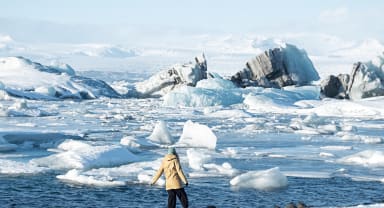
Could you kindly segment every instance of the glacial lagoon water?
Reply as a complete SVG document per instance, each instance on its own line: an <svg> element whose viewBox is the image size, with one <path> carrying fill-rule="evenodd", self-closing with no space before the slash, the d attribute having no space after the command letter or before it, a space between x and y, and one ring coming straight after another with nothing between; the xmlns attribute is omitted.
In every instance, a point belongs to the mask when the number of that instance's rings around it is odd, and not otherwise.
<svg viewBox="0 0 384 208"><path fill-rule="evenodd" d="M1 133L9 142L17 145L14 151L0 153L1 166L0 181L0 207L166 207L167 194L162 186L152 186L138 179L142 166L133 164L125 169L119 169L120 165L101 167L91 167L81 172L86 177L92 177L107 181L112 180L125 181L125 185L111 186L100 186L87 184L82 181L62 181L56 176L66 174L68 169L30 166L30 161L37 158L43 158L56 153L58 145L68 139L79 141L95 146L104 145L119 145L122 138L126 136L134 136L138 141L147 140L157 122L161 120L166 122L170 132L176 141L180 137L185 123L189 120L209 127L218 138L215 150L191 147L179 147L178 151L190 185L186 188L189 198L191 207L204 207L211 205L218 207L272 207L276 205L283 207L288 203L301 201L312 207L347 207L365 204L384 203L384 164L381 156L383 151L384 118L377 116L358 117L345 115L319 116L311 120L307 115L302 115L277 112L259 112L250 110L241 105L205 107L164 107L161 99L111 99L103 98L89 101L26 101L27 107L17 110L23 113L0 117ZM283 175L287 176L288 185L274 190L262 190L255 188L240 188L231 186L230 181L237 175L251 171L266 170L277 166ZM139 158L138 164L143 161L150 164L141 170L153 175L157 166L156 162L166 151L166 146L150 146L133 153ZM187 154L189 148L210 158L202 163L211 164L198 171L190 167ZM227 162L236 173L230 174L214 168L208 168L213 164L218 166ZM0 101L4 109L16 102L25 102L20 99ZM362 152L366 154L353 157L357 162L347 163L346 157L355 155ZM130 168L139 168L125 175L124 170L131 171ZM369 157L370 153L377 153L377 158ZM232 112L243 112L247 115L237 115ZM306 128L297 129L297 122Z"/></svg>

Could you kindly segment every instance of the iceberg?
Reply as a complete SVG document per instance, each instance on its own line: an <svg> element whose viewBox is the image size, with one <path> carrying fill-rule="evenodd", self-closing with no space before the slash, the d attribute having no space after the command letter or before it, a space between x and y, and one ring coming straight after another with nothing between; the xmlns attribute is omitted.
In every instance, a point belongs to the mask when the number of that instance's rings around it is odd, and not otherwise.
<svg viewBox="0 0 384 208"><path fill-rule="evenodd" d="M171 69L161 71L152 76L147 80L142 82L136 83L135 88L136 93L131 93L139 97L160 97L164 95L172 90L181 86L196 86L197 82L203 79L207 79L207 63L204 55L201 57L195 57L195 63L190 62L190 63L179 65L172 66Z"/></svg>
<svg viewBox="0 0 384 208"><path fill-rule="evenodd" d="M246 68L232 76L231 79L237 86L244 87L252 86L271 87L275 87L279 88L292 85L296 85L301 86L310 84L312 81L316 81L320 79L318 74L307 54L304 50L300 50L296 46L289 44L284 44L283 46L268 50L246 63Z"/></svg>
<svg viewBox="0 0 384 208"><path fill-rule="evenodd" d="M384 73L383 69L384 61L384 55L376 57L377 58L367 62L358 62L353 65L352 73L348 74L340 74L336 77L333 75L328 76L321 84L321 94L325 97L344 99L358 100L360 99L379 96L384 96Z"/></svg>
<svg viewBox="0 0 384 208"><path fill-rule="evenodd" d="M106 83L103 81L76 75L74 69L68 65L64 64L52 66L47 66L30 60L23 57L7 57L3 58L0 58L0 76L1 88L10 95L16 97L20 97L28 99L43 100L76 99L92 99L102 97L118 98L122 96Z"/></svg>

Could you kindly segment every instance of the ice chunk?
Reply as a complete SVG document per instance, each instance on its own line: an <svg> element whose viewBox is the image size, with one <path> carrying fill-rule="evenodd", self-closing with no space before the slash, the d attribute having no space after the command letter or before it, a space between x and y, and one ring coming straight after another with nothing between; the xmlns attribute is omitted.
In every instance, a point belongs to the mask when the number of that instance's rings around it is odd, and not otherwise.
<svg viewBox="0 0 384 208"><path fill-rule="evenodd" d="M252 188L260 190L272 190L282 188L287 186L288 185L288 181L286 176L281 173L278 167L276 167L271 169L260 171L250 171L248 172L235 177L230 182L231 185L237 188Z"/></svg>
<svg viewBox="0 0 384 208"><path fill-rule="evenodd" d="M201 147L210 149L214 149L216 148L216 144L217 138L210 128L208 126L197 123L191 122L193 121L188 120L184 125L183 131L177 144L181 146L196 147Z"/></svg>
<svg viewBox="0 0 384 208"><path fill-rule="evenodd" d="M365 166L380 167L384 167L384 154L382 151L372 150L364 150L366 151L359 152L355 154L341 158L337 161L341 163L360 165Z"/></svg>
<svg viewBox="0 0 384 208"><path fill-rule="evenodd" d="M142 151L139 149L147 147L153 147L157 145L146 140L141 139L141 140L138 139L132 136L125 136L120 140L120 144L128 148L130 151L134 152L138 152Z"/></svg>
<svg viewBox="0 0 384 208"><path fill-rule="evenodd" d="M203 151L201 149L200 151L193 149L188 149L187 152L187 156L189 164L190 167L195 170L203 170L203 167L204 163L205 163L211 159L211 156Z"/></svg>
<svg viewBox="0 0 384 208"><path fill-rule="evenodd" d="M167 127L167 126L166 122L161 120L156 125L152 133L149 137L150 140L157 143L162 144L171 144L173 143L173 139Z"/></svg>
<svg viewBox="0 0 384 208"><path fill-rule="evenodd" d="M327 172L311 171L284 171L284 175L287 176L292 177L309 178L330 178L332 177L332 173L331 172Z"/></svg>
<svg viewBox="0 0 384 208"><path fill-rule="evenodd" d="M238 174L238 170L233 168L231 164L227 162L222 163L224 164L219 165L211 163L203 165L204 169L209 170L207 171L214 174L212 175L218 175L233 176L237 174Z"/></svg>
<svg viewBox="0 0 384 208"><path fill-rule="evenodd" d="M98 167L108 167L113 166L120 165L132 162L137 160L137 157L128 150L120 146L113 145L111 146L92 146L83 142L79 141L71 140L67 140L58 146L58 150L63 152L58 153L42 158L35 159L31 160L32 163L40 166L47 167L55 169L86 169Z"/></svg>
<svg viewBox="0 0 384 208"><path fill-rule="evenodd" d="M351 146L322 146L324 147L320 147L320 149L327 150L339 151L346 150L351 150L354 148Z"/></svg>
<svg viewBox="0 0 384 208"><path fill-rule="evenodd" d="M39 167L33 164L15 161L4 159L0 159L0 174L18 175L31 174L37 174L43 172L47 170L47 168L41 167Z"/></svg>
<svg viewBox="0 0 384 208"><path fill-rule="evenodd" d="M56 176L57 178L66 182L78 184L88 185L97 186L121 186L126 185L124 181L113 180L113 178L108 176L101 176L97 177L93 176L82 175L80 170L72 169L73 170L69 170L66 174Z"/></svg>
<svg viewBox="0 0 384 208"><path fill-rule="evenodd" d="M252 116L252 115L248 113L243 110L234 109L232 110L220 110L215 112L211 112L206 115L208 115L213 117L226 118L251 118Z"/></svg>

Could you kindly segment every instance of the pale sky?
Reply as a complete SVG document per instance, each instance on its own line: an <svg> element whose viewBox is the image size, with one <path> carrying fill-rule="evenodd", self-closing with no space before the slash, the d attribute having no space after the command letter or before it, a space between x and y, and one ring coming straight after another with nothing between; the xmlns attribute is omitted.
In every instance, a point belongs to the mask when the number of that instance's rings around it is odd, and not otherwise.
<svg viewBox="0 0 384 208"><path fill-rule="evenodd" d="M134 39L145 41L144 37L159 40L166 35L177 36L200 34L240 34L253 33L265 35L287 33L321 33L335 35L346 38L361 39L374 38L384 42L384 1L378 0L363 1L359 0L276 0L272 1L246 0L151 0L64 0L60 1L44 0L0 0L0 34L9 35L15 40L27 42L106 42L119 43Z"/></svg>

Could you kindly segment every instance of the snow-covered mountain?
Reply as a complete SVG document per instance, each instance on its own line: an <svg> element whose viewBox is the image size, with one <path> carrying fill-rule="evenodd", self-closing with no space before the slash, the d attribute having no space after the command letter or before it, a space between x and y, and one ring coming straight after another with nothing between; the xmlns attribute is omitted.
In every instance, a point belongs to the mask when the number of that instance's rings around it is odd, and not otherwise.
<svg viewBox="0 0 384 208"><path fill-rule="evenodd" d="M132 49L125 48L125 47L106 44L82 44L77 46L76 45L76 49L74 49L73 54L78 55L88 56L95 57L100 57L119 58L124 58L138 56L138 52Z"/></svg>

